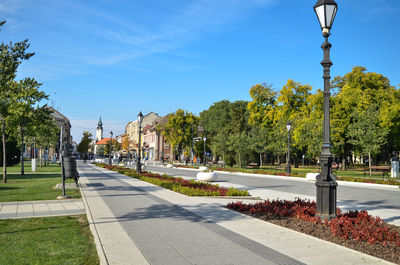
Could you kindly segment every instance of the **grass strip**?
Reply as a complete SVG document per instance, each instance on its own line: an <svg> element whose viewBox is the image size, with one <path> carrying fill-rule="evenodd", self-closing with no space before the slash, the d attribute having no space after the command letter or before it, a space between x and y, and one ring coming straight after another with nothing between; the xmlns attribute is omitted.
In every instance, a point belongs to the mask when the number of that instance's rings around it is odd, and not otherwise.
<svg viewBox="0 0 400 265"><path fill-rule="evenodd" d="M89 227L86 215L79 215L75 216L42 218L11 219L5 220L0 220L0 259L0 264L79 264L99 264L96 248Z"/></svg>
<svg viewBox="0 0 400 265"><path fill-rule="evenodd" d="M0 183L0 202L21 201L48 200L54 200L59 195L61 195L62 191L54 188L57 183L62 183L61 174L27 174L23 175L17 174L9 174L7 183ZM76 189L70 189L65 192L73 198L81 198L80 190ZM67 183L74 183L73 179L67 179Z"/></svg>
<svg viewBox="0 0 400 265"><path fill-rule="evenodd" d="M27 173L43 173L48 172L55 173L59 173L61 172L61 168L59 164L49 164L45 166L40 167L40 162L37 162L36 171L34 172L32 172L31 167L31 161L24 161L24 172ZM17 165L9 167L11 166L8 166L7 168L7 172L12 174L15 173L20 173L21 171L21 165L20 163ZM0 174L3 170L3 167L0 167Z"/></svg>

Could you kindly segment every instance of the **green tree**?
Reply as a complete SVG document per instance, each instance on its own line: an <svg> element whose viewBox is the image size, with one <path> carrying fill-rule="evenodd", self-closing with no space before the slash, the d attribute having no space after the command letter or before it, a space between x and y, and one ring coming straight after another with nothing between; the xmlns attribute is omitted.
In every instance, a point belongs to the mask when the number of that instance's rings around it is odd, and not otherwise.
<svg viewBox="0 0 400 265"><path fill-rule="evenodd" d="M88 153L89 148L90 144L93 140L92 138L92 134L89 132L84 130L82 138L79 144L78 143L77 151L81 153Z"/></svg>
<svg viewBox="0 0 400 265"><path fill-rule="evenodd" d="M24 137L27 136L29 137L35 134L33 128L36 120L40 120L40 116L47 106L42 107L43 110L35 109L34 104L36 104L42 100L49 97L43 92L38 89L42 85L32 78L26 78L17 82L13 82L12 86L15 86L14 92L14 96L11 101L12 103L9 109L10 116L9 123L14 129L18 128L20 136L19 140L21 147L21 152L23 155L24 141ZM24 161L21 155L21 175L24 175ZM18 130L14 130L15 134Z"/></svg>
<svg viewBox="0 0 400 265"><path fill-rule="evenodd" d="M34 116L32 120L32 125L30 129L31 133L30 134L30 141L34 143L39 147L40 153L44 154L45 150L49 148L57 146L59 129L54 123L54 120L51 114L51 110L45 105L41 107L34 110ZM40 165L42 168L42 159L43 155L40 155ZM46 156L44 161L46 166L47 162L47 157Z"/></svg>
<svg viewBox="0 0 400 265"><path fill-rule="evenodd" d="M247 132L243 131L241 132L237 132L230 135L229 134L228 142L230 151L235 152L237 158L236 163L239 167L243 167L243 165L248 163L251 151L251 140Z"/></svg>
<svg viewBox="0 0 400 265"><path fill-rule="evenodd" d="M322 143L322 129L323 107L323 93L321 90L317 90L315 94L312 94L307 97L307 104L303 105L297 118L296 126L293 131L292 141L297 150L308 159L313 160L320 155L321 151Z"/></svg>
<svg viewBox="0 0 400 265"><path fill-rule="evenodd" d="M15 96L14 86L12 84L16 76L17 70L19 66L23 60L27 60L35 54L26 52L29 47L28 39L20 42L6 44L2 42L0 45L0 114L2 125L3 159L3 182L6 183L7 181L7 163L6 159L7 155L6 148L6 141L7 119L10 117L9 108L12 104L12 100ZM0 21L0 29L3 24L4 26L5 21Z"/></svg>
<svg viewBox="0 0 400 265"><path fill-rule="evenodd" d="M16 140L11 137L7 137L7 143L6 141L7 149L7 153L6 162L8 166L12 166L18 164L19 162L20 153L20 149ZM3 150L2 146L3 144L4 143L0 142L0 155L3 156L2 150ZM3 164L3 160L0 160L0 165L2 168Z"/></svg>
<svg viewBox="0 0 400 265"><path fill-rule="evenodd" d="M308 99L310 96L311 86L307 85L303 85L292 80L288 80L285 86L280 90L278 95L273 89L271 85L265 84L257 84L250 89L250 94L252 101L248 103L247 107L250 113L249 120L249 124L260 126L268 136L265 150L270 152L277 157L278 163L280 163L280 157L287 152L287 134L286 125L289 120L292 124L292 133L296 130L301 119L304 118L303 111L309 104ZM292 153L295 156L302 152L297 148L296 141L292 146ZM265 143L261 143L260 146Z"/></svg>
<svg viewBox="0 0 400 265"><path fill-rule="evenodd" d="M193 114L187 111L181 110L183 109L178 109L175 113L169 114L167 122L164 126L160 124L159 129L166 140L170 143L172 150L178 154L180 160L180 154L185 153L186 157L188 157L192 143L192 135L197 133L196 132L192 132L192 128L197 129L199 122L199 118Z"/></svg>
<svg viewBox="0 0 400 265"><path fill-rule="evenodd" d="M273 90L272 86L265 83L263 84L259 84L252 86L250 90L250 95L253 100L249 102L247 107L249 111L249 123L252 125L258 125L262 128L267 130L272 127L275 119L275 110L277 98L277 93Z"/></svg>
<svg viewBox="0 0 400 265"><path fill-rule="evenodd" d="M358 66L353 68L351 72L346 74L344 77L339 76L334 78L332 85L336 92L332 99L331 122L332 132L333 152L337 157L341 157L345 166L346 157L350 157L354 149L354 142L350 138L349 131L350 127L354 122L354 112L363 113L371 106L377 106L377 110L379 114L380 127L388 129L387 142L388 151L384 152L389 154L400 147L399 143L395 140L400 136L400 131L399 127L400 123L400 97L399 90L390 85L389 79L378 73L366 72L366 68Z"/></svg>
<svg viewBox="0 0 400 265"><path fill-rule="evenodd" d="M101 145L97 146L96 150L96 154L102 157L104 156L106 152L105 151L105 147L104 145Z"/></svg>
<svg viewBox="0 0 400 265"><path fill-rule="evenodd" d="M251 138L250 145L251 150L259 155L260 166L263 166L263 162L262 155L268 151L267 144L268 146L268 139L266 131L259 126L253 126L251 130L251 135L250 133Z"/></svg>
<svg viewBox="0 0 400 265"><path fill-rule="evenodd" d="M348 135L350 139L350 143L352 143L355 147L356 152L361 155L368 155L369 167L371 167L372 160L371 157L377 155L380 151L382 146L387 140L388 129L380 126L379 110L378 110L377 106L372 105L367 108L362 114L357 110L352 114L353 122L349 127ZM370 177L371 175L371 169L370 171Z"/></svg>

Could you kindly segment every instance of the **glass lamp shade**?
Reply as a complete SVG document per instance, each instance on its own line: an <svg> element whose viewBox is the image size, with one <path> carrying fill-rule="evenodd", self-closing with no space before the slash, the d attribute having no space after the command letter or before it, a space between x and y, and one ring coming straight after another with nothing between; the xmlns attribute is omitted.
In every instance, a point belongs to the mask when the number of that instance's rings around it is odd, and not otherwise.
<svg viewBox="0 0 400 265"><path fill-rule="evenodd" d="M141 125L143 120L143 115L141 111L140 112L138 115L138 119L139 125Z"/></svg>
<svg viewBox="0 0 400 265"><path fill-rule="evenodd" d="M207 139L208 138L204 137L203 139L204 143Z"/></svg>
<svg viewBox="0 0 400 265"><path fill-rule="evenodd" d="M327 29L328 33L331 28L335 18L338 9L337 4L334 0L320 0L314 5L314 10L317 16L320 23L321 29L325 31L326 31Z"/></svg>
<svg viewBox="0 0 400 265"><path fill-rule="evenodd" d="M291 128L291 124L290 121L289 121L286 126L287 128L288 133L289 132Z"/></svg>

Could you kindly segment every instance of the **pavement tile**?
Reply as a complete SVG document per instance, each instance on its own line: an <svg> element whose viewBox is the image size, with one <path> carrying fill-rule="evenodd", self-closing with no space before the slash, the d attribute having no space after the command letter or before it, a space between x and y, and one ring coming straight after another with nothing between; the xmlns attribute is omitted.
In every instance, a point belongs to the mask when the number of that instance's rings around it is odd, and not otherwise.
<svg viewBox="0 0 400 265"><path fill-rule="evenodd" d="M67 213L72 215L83 214L87 212L83 209L76 209L72 210L67 210Z"/></svg>
<svg viewBox="0 0 400 265"><path fill-rule="evenodd" d="M156 249L149 247L144 248L139 244L138 243L138 247L142 253L143 253L146 258L151 259L171 258L181 258L184 257L173 248L171 247L167 247Z"/></svg>
<svg viewBox="0 0 400 265"><path fill-rule="evenodd" d="M69 213L64 210L51 210L51 215L55 216L60 215L66 215Z"/></svg>
<svg viewBox="0 0 400 265"><path fill-rule="evenodd" d="M34 210L32 204L27 204L23 205L18 205L18 212L33 212Z"/></svg>
<svg viewBox="0 0 400 265"><path fill-rule="evenodd" d="M260 256L259 257L252 255L248 255L247 252L237 252L239 253L235 253L228 255L230 256L224 255L224 257L229 260L234 264L247 265L265 265L272 264L276 265L276 262L266 260L266 259Z"/></svg>
<svg viewBox="0 0 400 265"><path fill-rule="evenodd" d="M176 258L150 258L150 261L152 265L167 265L165 264L174 265L194 265L191 263L186 259L182 257L178 257Z"/></svg>
<svg viewBox="0 0 400 265"><path fill-rule="evenodd" d="M32 212L18 212L17 214L17 218L24 218L33 217L34 215L34 213Z"/></svg>
<svg viewBox="0 0 400 265"><path fill-rule="evenodd" d="M52 212L54 211L58 211L62 210L65 211L64 207L60 204L48 204L49 208Z"/></svg>
<svg viewBox="0 0 400 265"><path fill-rule="evenodd" d="M17 217L17 213L15 212L11 213L1 213L0 215L0 219L16 218Z"/></svg>
<svg viewBox="0 0 400 265"><path fill-rule="evenodd" d="M188 258L189 257L205 256L210 255L219 255L215 249L204 246L188 246L186 247L176 248L182 255Z"/></svg>
<svg viewBox="0 0 400 265"><path fill-rule="evenodd" d="M162 240L158 235L154 233L148 234L133 234L127 233L131 235L135 242L139 242L137 243L144 242L149 242L160 241Z"/></svg>
<svg viewBox="0 0 400 265"><path fill-rule="evenodd" d="M2 209L2 213L16 213L18 208L17 204L5 204Z"/></svg>
<svg viewBox="0 0 400 265"><path fill-rule="evenodd" d="M193 264L198 265L208 265L212 264L225 265L230 265L237 264L239 263L234 263L231 261L220 255L208 255L206 256L202 256L190 257L189 259Z"/></svg>
<svg viewBox="0 0 400 265"><path fill-rule="evenodd" d="M34 214L34 216L38 217L39 216L51 216L51 212L49 211L35 211Z"/></svg>

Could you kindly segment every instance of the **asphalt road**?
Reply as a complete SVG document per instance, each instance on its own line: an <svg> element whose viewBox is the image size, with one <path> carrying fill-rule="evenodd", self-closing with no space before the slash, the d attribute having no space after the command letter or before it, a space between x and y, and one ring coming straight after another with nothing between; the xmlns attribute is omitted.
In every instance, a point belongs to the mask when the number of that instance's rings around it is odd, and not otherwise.
<svg viewBox="0 0 400 265"><path fill-rule="evenodd" d="M388 222L394 223L400 226L400 189L373 187L358 184L353 186L341 185L337 186L337 197L339 206L344 206L345 209L367 209L371 214L380 216ZM227 182L244 186L250 191L253 189L266 189L266 196L262 196L263 200L267 198L268 190L297 194L301 197L302 195L315 197L316 189L314 182L307 182L303 179L298 181L294 178L287 179L279 178L258 177L234 173L218 173L218 182ZM183 176L196 178L197 171L175 168L169 168L158 166L147 166L148 171L160 172L175 176Z"/></svg>

